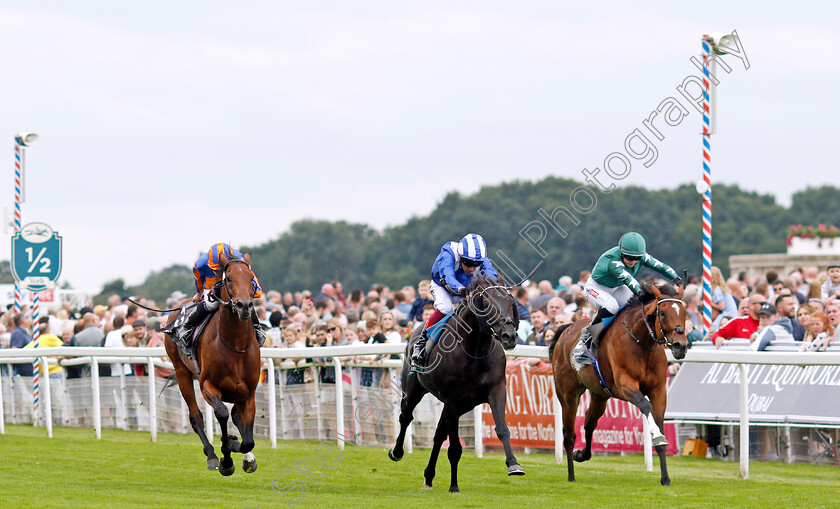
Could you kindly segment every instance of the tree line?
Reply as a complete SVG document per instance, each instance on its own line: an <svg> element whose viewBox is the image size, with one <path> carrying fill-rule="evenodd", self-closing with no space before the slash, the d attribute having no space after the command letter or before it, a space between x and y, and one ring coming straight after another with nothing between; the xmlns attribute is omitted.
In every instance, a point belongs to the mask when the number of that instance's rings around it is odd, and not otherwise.
<svg viewBox="0 0 840 509"><path fill-rule="evenodd" d="M598 198L593 210L582 213L570 205L569 196L584 183L568 179L551 177L535 182L516 181L485 187L467 197L457 192L448 193L429 215L410 218L402 224L379 231L365 224L302 218L272 240L256 246L240 246L251 254L252 264L264 289L317 291L323 283L338 279L347 291L356 287L366 289L373 283L398 287L428 278L431 265L442 244L472 231L485 236L493 262L510 272L497 250L525 273L545 255L545 264L533 277L555 281L565 273L576 278L580 270L590 270L601 253L616 244L622 233L636 230L647 238L649 252L681 273L686 268L691 275L701 274L701 197L692 185L685 184L675 189L653 190L633 186L618 188L607 194L594 193ZM778 204L773 196L744 190L735 185L713 185L713 263L727 273L729 255L784 252L787 227L793 224L831 224L840 218L840 189L832 186L809 188L794 193L790 208ZM176 265L150 273L142 285L127 288L119 278L105 285L99 299L114 293L144 296L162 302L174 289L190 294L194 291L190 267ZM544 218L559 206L565 206L577 222L562 213L556 215L559 232ZM541 223L545 235L538 244L519 235L524 230L537 240L540 227L533 222Z"/></svg>

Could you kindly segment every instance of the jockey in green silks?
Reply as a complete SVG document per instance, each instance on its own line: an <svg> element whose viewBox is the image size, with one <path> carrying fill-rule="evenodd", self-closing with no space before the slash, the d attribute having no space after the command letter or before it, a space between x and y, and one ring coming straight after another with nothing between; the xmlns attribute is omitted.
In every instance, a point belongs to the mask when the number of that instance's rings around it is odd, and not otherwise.
<svg viewBox="0 0 840 509"><path fill-rule="evenodd" d="M682 280L672 268L647 253L645 238L637 232L628 232L621 237L617 246L612 248L601 255L592 271L591 277L585 284L583 294L597 312L590 325L583 330L582 337L587 347L591 350L597 349L603 331L621 307L625 305L633 295L642 295L644 291L635 277L643 265L653 269L678 285L682 284Z"/></svg>

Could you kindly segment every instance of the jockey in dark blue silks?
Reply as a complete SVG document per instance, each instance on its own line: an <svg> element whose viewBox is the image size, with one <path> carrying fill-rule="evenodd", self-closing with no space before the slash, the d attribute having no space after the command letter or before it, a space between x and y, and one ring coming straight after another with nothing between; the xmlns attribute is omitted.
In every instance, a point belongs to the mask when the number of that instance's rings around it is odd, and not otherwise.
<svg viewBox="0 0 840 509"><path fill-rule="evenodd" d="M225 243L215 243L207 252L200 255L194 264L193 271L198 301L193 304L188 304L183 307L178 318L163 331L181 338L187 346L190 346L191 335L190 331L201 322L207 315L216 311L220 305L219 296L213 291L213 287L217 280L217 272L223 269L220 263L222 253L227 259L244 258L244 254ZM254 310L251 317L260 347L265 342L265 333ZM252 281L253 287L253 297L262 297L262 291L255 274Z"/></svg>
<svg viewBox="0 0 840 509"><path fill-rule="evenodd" d="M431 272L430 291L433 297L435 311L425 324L423 332L413 348L410 360L412 364L417 367L422 366L425 362L425 347L427 340L426 329L432 326L454 310L454 305L462 301L475 273L483 274L495 278L499 277L487 255L487 248L484 240L479 234L469 233L458 242L448 242L442 246L439 254L435 260Z"/></svg>

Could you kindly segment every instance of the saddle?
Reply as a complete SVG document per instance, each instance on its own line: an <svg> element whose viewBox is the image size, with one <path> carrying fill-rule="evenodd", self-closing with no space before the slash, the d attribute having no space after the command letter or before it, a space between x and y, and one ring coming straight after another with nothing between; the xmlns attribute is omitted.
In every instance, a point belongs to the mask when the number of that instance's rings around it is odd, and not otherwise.
<svg viewBox="0 0 840 509"><path fill-rule="evenodd" d="M452 312L445 316L434 325L426 329L427 340L424 349L424 357L428 363L430 356L433 348L440 338L441 334L444 329L447 322L452 317L454 313ZM407 354L408 356L413 349L413 345L420 339L420 336L423 331L423 327L418 327L412 334L407 346Z"/></svg>
<svg viewBox="0 0 840 509"><path fill-rule="evenodd" d="M184 306L176 319L169 325L160 330L169 335L180 351L192 361L196 368L196 373L200 375L201 369L198 360L197 348L201 335L215 312L209 313L195 326L191 329L187 329L183 335L175 332L180 328L183 327L188 317L195 311L195 307L201 304L199 301L195 303L190 303Z"/></svg>

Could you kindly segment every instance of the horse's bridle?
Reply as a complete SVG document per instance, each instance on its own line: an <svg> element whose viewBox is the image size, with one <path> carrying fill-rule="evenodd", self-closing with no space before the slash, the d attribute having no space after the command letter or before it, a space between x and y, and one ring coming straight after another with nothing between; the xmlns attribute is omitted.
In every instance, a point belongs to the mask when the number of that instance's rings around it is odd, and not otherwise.
<svg viewBox="0 0 840 509"><path fill-rule="evenodd" d="M233 258L229 259L222 269L221 274L220 280L221 285L227 290L226 284L228 280L226 276L226 272L229 266L233 263L241 263L246 265L251 272L253 277L253 271L251 268L250 264L243 259L239 258ZM226 301L221 299L221 294L219 294L219 299L222 305L226 307L231 310L233 310L233 305L230 299L230 293L228 290L228 300ZM253 298L253 292L252 295Z"/></svg>
<svg viewBox="0 0 840 509"><path fill-rule="evenodd" d="M219 299L222 305L224 305L229 311L234 312L233 305L230 299L230 293L227 289L226 284L228 280L226 277L227 268L233 263L242 263L246 265L251 272L253 278L253 271L252 271L249 263L242 259L238 258L232 258L226 263L222 269L219 281L220 285L227 291L229 300L226 301L222 299L220 291L219 295ZM229 349L237 353L245 353L249 349L238 349L234 348L228 344L220 334L219 339L222 344Z"/></svg>
<svg viewBox="0 0 840 509"><path fill-rule="evenodd" d="M657 299L656 306L656 316L654 322L658 327L662 338L658 337L650 325L644 311L644 305L642 309L643 320L649 333L650 338L657 344L671 348L675 342L669 340L668 335L673 332L680 334L684 334L684 326L678 325L666 331L663 329L660 304L668 302L678 303L684 307L684 303L680 299L672 298ZM625 321L624 325L629 335L636 343L641 344L640 340L634 336Z"/></svg>
<svg viewBox="0 0 840 509"><path fill-rule="evenodd" d="M493 323L487 322L489 327L491 336L498 340L501 340L500 335L493 328L501 322L502 327L498 328L501 330L505 325L510 324L516 328L515 320L509 316L503 316ZM505 290L506 295L509 295L509 288L502 285L492 285L487 287L481 288L478 292L478 297L483 297L484 292L491 289Z"/></svg>

